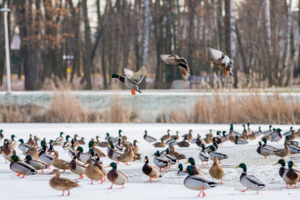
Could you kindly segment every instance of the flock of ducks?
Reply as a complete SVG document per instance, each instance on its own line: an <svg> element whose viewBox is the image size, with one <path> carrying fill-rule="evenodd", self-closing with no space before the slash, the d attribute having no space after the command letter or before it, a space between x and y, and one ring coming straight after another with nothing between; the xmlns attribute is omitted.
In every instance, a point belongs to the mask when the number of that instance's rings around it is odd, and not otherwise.
<svg viewBox="0 0 300 200"><path fill-rule="evenodd" d="M221 160L230 158L225 154L219 151L219 146L228 141L238 145L244 145L248 144L248 140L253 140L259 137L262 139L258 144L257 153L265 157L274 155L282 158L275 164L280 164L279 174L285 183L287 188L293 185L295 189L298 181L300 172L294 169L295 164L291 161L287 162L288 169L285 168L286 163L284 159L287 155L292 154L300 153L300 148L295 140L300 135L300 131L297 132L291 127L289 131L283 134L281 133L281 129L272 129L271 124L268 131L261 131L260 126L258 131L255 132L250 129L250 124L248 123L248 128L245 127L242 133L235 132L231 123L229 133L217 131L215 136L212 130L202 138L199 133L196 138L193 138L192 130L187 134L180 136L178 130L175 135L170 135L170 130L158 140L150 135L145 131L143 139L157 148L164 148L164 150L158 150L152 155L154 165L150 165L148 156L144 156L144 164L141 171L152 180L156 178L162 177L161 173L164 172L173 165L178 165L177 176L186 176L183 183L188 189L200 191L199 196L206 196L204 190L213 188L218 185L213 179L221 180L221 184L225 174L221 164ZM101 181L101 185L107 178L112 184L109 190L115 185L120 185L123 189L128 180L127 176L117 169L118 164L123 163L129 166L128 162L142 160L141 154L137 145L138 141L128 142L126 136L122 134L122 129L116 138L107 133L104 141L99 141L99 137L93 138L87 143L89 148L88 152L84 151L82 145L86 144L84 138L79 139L77 134L72 137L61 132L59 137L54 140L47 142L45 138L41 141L38 137L30 135L26 144L23 139L16 140L15 135L11 135L10 139L4 139L3 130L0 130L0 140L4 140L4 145L0 147L0 152L5 160L10 162L10 170L23 178L28 175L37 175L39 170L43 175L43 170L52 166L56 168L50 173L55 176L50 179L49 183L52 188L63 192L67 191L70 196L70 190L81 186L77 182L60 176L60 174L68 170L75 174L79 175L79 179L83 179L84 175L91 180L91 184L95 181ZM188 158L182 153L175 151L175 146L182 148L188 148L191 144L195 144L201 149L197 156L204 166L205 161L207 165L209 160L214 161L209 170L212 180L209 180L204 172L196 167L196 163L193 157ZM243 170L240 178L240 182L246 189L241 192L244 192L249 189L258 191L264 188L266 185L254 176L247 175L247 167L244 162L235 167ZM63 160L59 158L59 153L54 149L60 146L67 152L70 157L70 161ZM284 149L279 149L267 144L267 142L277 142L284 138ZM105 167L99 158L106 157L112 160L111 164ZM15 148L17 148L24 153L25 159L21 159L16 153ZM184 170L181 160L187 160L184 164L191 164ZM96 147L108 148L106 154ZM107 171L108 166L113 169ZM178 141L181 136L183 141Z"/></svg>
<svg viewBox="0 0 300 200"><path fill-rule="evenodd" d="M138 72L134 72L130 69L124 68L124 72L125 76L122 76L117 74L113 74L108 78L115 78L117 79L131 89L131 94L134 95L136 94L135 91L142 93L138 85L140 84L147 73L147 68L146 66L142 66ZM228 72L232 74L232 63L229 57L222 52L218 50L210 48L209 49L211 56L205 63L211 63L221 69L226 76L228 75ZM171 65L180 69L183 77L187 77L190 76L190 69L185 58L177 55L173 53L172 55L164 54L160 55L160 57L166 64Z"/></svg>

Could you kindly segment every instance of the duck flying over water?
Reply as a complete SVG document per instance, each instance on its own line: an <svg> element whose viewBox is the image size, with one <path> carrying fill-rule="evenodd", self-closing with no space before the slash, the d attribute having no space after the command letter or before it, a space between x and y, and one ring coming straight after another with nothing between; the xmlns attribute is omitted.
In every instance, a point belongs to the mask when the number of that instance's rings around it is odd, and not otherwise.
<svg viewBox="0 0 300 200"><path fill-rule="evenodd" d="M117 74L114 74L108 78L117 78L129 88L131 89L131 94L133 95L137 94L134 92L137 91L140 93L142 93L138 85L140 84L147 73L147 68L146 66L142 66L138 72L133 72L132 70L125 68L124 69L125 76L121 76Z"/></svg>
<svg viewBox="0 0 300 200"><path fill-rule="evenodd" d="M167 64L169 64L179 68L180 69L183 76L190 76L190 70L187 63L186 59L177 55L173 53L174 54L169 55L165 54L160 55L161 59Z"/></svg>
<svg viewBox="0 0 300 200"><path fill-rule="evenodd" d="M232 74L233 74L232 69L232 63L229 57L222 52L218 50L210 48L209 49L210 53L212 57L213 58L209 58L206 62L203 63L212 63L218 67L222 70L223 70L223 73L227 76L228 71Z"/></svg>

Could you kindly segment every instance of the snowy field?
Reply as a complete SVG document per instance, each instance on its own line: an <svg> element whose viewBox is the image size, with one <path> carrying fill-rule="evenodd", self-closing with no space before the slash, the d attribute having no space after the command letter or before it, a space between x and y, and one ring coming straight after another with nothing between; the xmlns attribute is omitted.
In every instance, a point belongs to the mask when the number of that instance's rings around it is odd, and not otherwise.
<svg viewBox="0 0 300 200"><path fill-rule="evenodd" d="M223 160L221 165L226 173L222 184L219 183L217 187L206 191L206 199L220 198L225 199L279 199L297 197L300 195L300 189L285 189L285 184L278 173L279 165L274 165L280 158L272 156L266 159L256 152L258 139L244 146L236 146L232 143L228 142L219 147L218 151L228 155L229 159ZM169 128L175 136L177 130L180 131L180 135L187 133L189 129L194 130L193 135L195 138L198 132L202 136L209 132L209 129L213 129L214 133L217 131L229 130L229 125L177 124L1 124L0 129L4 130L5 139L12 134L27 141L30 133L48 141L57 138L62 131L71 136L75 134L86 138L86 141L97 135L101 136L100 140L103 141L107 132L113 136L117 136L119 128L123 130L123 135L126 135L131 143L135 138L139 141L138 145L142 154L142 158L147 155L150 159L150 164L153 164L152 155L157 149L143 140L144 130L147 130L149 135L159 138L166 133ZM149 177L143 174L142 169L144 162L140 161L130 162L130 166L126 166L120 162L118 169L128 176L129 181L122 190L120 186L114 185L112 190L107 189L112 185L108 180L101 184L96 181L94 185L90 185L90 181L86 176L78 182L83 187L71 190L71 196L62 198L82 199L86 198L91 199L172 199L195 199L199 192L187 189L183 184L184 177L177 176L177 166L173 165L169 170L162 174L162 178L155 179L150 182ZM17 177L15 173L10 170L9 164L5 162L4 158L0 156L0 190L2 199L50 199L61 196L61 192L52 189L49 185L49 181L52 176L47 174L52 170L45 170L44 175L27 176L23 179ZM240 191L246 189L240 184L239 179L242 170L234 167L243 162L247 165L248 173L255 176L267 185L257 196L255 191L248 191L242 194ZM194 157L196 162L197 167L202 169L209 176L209 167L203 166L198 158L199 149L194 143L188 148L181 148L175 145L175 150L184 154L188 157ZM70 161L70 156L60 147L54 147L59 152L60 158ZM300 165L300 155L286 157L285 161L293 160L296 165ZM78 178L78 176L68 171L60 176L72 179ZM289 130L290 125L273 125L275 128L280 127L284 132ZM272 146L283 148L283 139L278 143L271 143ZM107 158L101 158L105 166L110 164L111 160ZM241 132L243 128L241 125L235 125L233 130ZM258 131L258 125L251 125L251 130ZM18 154L21 158L25 158L17 147L16 149ZM261 125L263 131L268 129L268 125ZM89 150L86 144L83 148L85 152ZM105 153L107 149L98 147ZM211 166L212 162L211 160L208 165ZM294 126L297 131L299 127ZM187 165L183 163L185 169ZM186 160L180 162L184 163Z"/></svg>

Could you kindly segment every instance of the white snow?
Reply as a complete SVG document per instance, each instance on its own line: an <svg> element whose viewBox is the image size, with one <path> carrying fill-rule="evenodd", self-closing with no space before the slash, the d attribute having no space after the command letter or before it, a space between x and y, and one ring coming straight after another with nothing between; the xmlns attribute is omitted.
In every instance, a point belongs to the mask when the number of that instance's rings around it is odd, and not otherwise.
<svg viewBox="0 0 300 200"><path fill-rule="evenodd" d="M250 199L254 198L259 199L271 198L276 199L298 197L300 193L299 190L285 189L285 184L278 173L280 165L274 165L280 158L272 156L266 159L257 153L256 150L259 139L242 146L236 146L232 143L228 142L219 147L219 151L228 155L229 159L223 160L221 165L226 173L222 184L218 184L216 188L205 191L207 199L218 198L229 199ZM150 159L150 164L153 164L152 155L157 149L143 140L144 130L148 130L148 134L158 139L165 134L169 128L175 136L177 130L180 131L179 135L187 134L189 129L194 130L193 135L195 138L198 132L203 137L212 128L214 132L218 131L229 130L229 125L181 124L1 124L0 129L4 130L5 138L9 138L11 134L15 134L20 139L28 140L29 134L36 135L41 139L45 138L49 141L58 137L61 131L72 136L77 133L80 136L85 137L87 141L91 138L99 135L102 142L107 132L116 137L119 129L124 130L123 135L127 136L129 141L136 139L140 142L138 145L143 158L147 155ZM187 189L183 184L184 177L177 177L177 166L173 165L168 171L162 174L162 178L154 179L151 183L147 176L141 170L144 163L140 161L130 162L130 166L126 166L120 162L117 169L128 175L129 181L122 190L120 186L114 185L112 190L107 189L112 185L109 181L105 181L102 185L98 183L91 185L89 180L84 174L84 179L78 181L82 188L71 190L71 197L74 199L82 199L86 198L91 199L193 199L197 196L199 192ZM6 199L18 199L22 198L35 199L48 199L62 195L60 191L53 190L49 185L49 181L52 176L47 174L54 169L46 170L43 175L27 176L23 179L17 177L16 174L9 169L9 164L5 162L3 157L0 157L0 184L1 198ZM256 191L248 191L244 193L240 193L240 191L246 189L240 184L239 179L242 169L234 169L242 162L247 163L248 173L255 176L266 184L266 188L260 191L260 195L255 195ZM200 168L209 175L207 166L202 166L198 156L199 149L194 143L188 148L182 148L175 146L176 151L183 153L188 157L194 157L198 168ZM60 158L70 161L70 156L60 147L55 147L55 150L59 151ZM287 161L292 159L296 165L299 165L299 155L285 157ZM69 171L60 176L72 179L79 177ZM289 130L290 125L273 125L275 128L280 127L284 132ZM283 139L278 143L270 143L270 145L283 148ZM234 125L234 130L241 132L243 128L241 125ZM109 165L111 161L107 158L101 158L105 165ZM254 131L258 130L258 125L251 125L251 129ZM261 125L263 131L268 129L268 125ZM24 158L19 149L16 148L18 155ZM83 145L84 151L88 151L87 145ZM107 149L98 147L105 153ZM298 130L299 126L293 128ZM181 163L186 162L183 159ZM211 166L211 160L208 165ZM185 169L187 165L183 164Z"/></svg>

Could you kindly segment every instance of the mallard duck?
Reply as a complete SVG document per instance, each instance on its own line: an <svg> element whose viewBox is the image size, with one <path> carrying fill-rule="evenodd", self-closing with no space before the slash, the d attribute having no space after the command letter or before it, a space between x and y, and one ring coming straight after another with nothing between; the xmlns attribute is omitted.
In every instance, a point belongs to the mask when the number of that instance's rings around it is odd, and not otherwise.
<svg viewBox="0 0 300 200"><path fill-rule="evenodd" d="M209 150L211 146L215 146L214 147L217 152L219 146L217 141L215 137L213 139L213 144L206 147L205 150Z"/></svg>
<svg viewBox="0 0 300 200"><path fill-rule="evenodd" d="M211 177L217 179L221 179L221 184L223 179L223 178L225 175L223 168L219 165L218 166L217 160L216 158L213 162L213 164L209 170L209 173Z"/></svg>
<svg viewBox="0 0 300 200"><path fill-rule="evenodd" d="M37 149L39 153L43 151L43 146L42 148L43 144L46 146L46 150L48 150L48 146L47 145L45 137L41 142L41 146L37 148ZM38 142L35 143L38 144Z"/></svg>
<svg viewBox="0 0 300 200"><path fill-rule="evenodd" d="M200 192L198 196L199 198L202 192L203 193L202 197L205 197L206 195L204 192L205 189L209 189L213 188L217 186L217 183L209 180L206 178L200 176L196 174L197 170L195 170L192 166L188 166L187 168L188 176L185 178L184 183L185 187L192 190L196 190L200 191Z"/></svg>
<svg viewBox="0 0 300 200"><path fill-rule="evenodd" d="M124 187L124 183L125 185L128 181L128 180L127 176L123 173L117 170L117 164L113 162L108 166L106 167L112 167L113 169L108 172L107 176L108 180L112 183L111 187L108 189L112 189L113 184L118 185L122 185L122 190Z"/></svg>
<svg viewBox="0 0 300 200"><path fill-rule="evenodd" d="M196 138L195 138L189 143L195 144L198 139L199 139L200 144L202 141L201 142L201 137L199 133L198 133ZM200 145L201 147L201 144Z"/></svg>
<svg viewBox="0 0 300 200"><path fill-rule="evenodd" d="M130 89L131 89L131 94L133 95L137 94L134 92L137 91L140 93L142 93L138 85L142 82L143 78L146 76L147 72L147 68L146 66L142 66L138 72L133 72L132 70L125 68L124 69L125 76L121 76L117 74L114 74L108 78L117 78L123 83Z"/></svg>
<svg viewBox="0 0 300 200"><path fill-rule="evenodd" d="M57 138L56 139L54 142L54 145L59 146L61 146L64 142L64 137L62 135L65 133L61 132L60 131L60 136Z"/></svg>
<svg viewBox="0 0 300 200"><path fill-rule="evenodd" d="M256 137L259 137L264 134L263 133L261 130L261 126L259 126L259 130L255 132Z"/></svg>
<svg viewBox="0 0 300 200"><path fill-rule="evenodd" d="M214 63L212 64L216 66L220 69L224 71L223 72L227 77L228 72L232 74L233 76L232 68L232 63L229 57L222 52L218 50L210 48L209 49L210 53L212 57L205 61L204 63Z"/></svg>
<svg viewBox="0 0 300 200"><path fill-rule="evenodd" d="M171 165L168 167L170 168L172 164L173 165L177 163L177 161L176 157L170 154L169 148L167 148L165 154L162 155L164 156L169 160L171 161Z"/></svg>
<svg viewBox="0 0 300 200"><path fill-rule="evenodd" d="M99 149L94 146L98 145L96 144L92 141L91 140L88 144L89 148L92 148L96 154L97 153L98 153L100 157L106 157L106 155Z"/></svg>
<svg viewBox="0 0 300 200"><path fill-rule="evenodd" d="M235 136L233 136L232 129L227 136L228 140L231 142L235 143Z"/></svg>
<svg viewBox="0 0 300 200"><path fill-rule="evenodd" d="M92 185L94 180L98 181L101 180L101 184L103 184L103 180L105 176L99 168L95 166L93 166L93 162L92 160L88 160L87 165L88 163L88 165L85 170L85 173L88 178L91 179L91 183Z"/></svg>
<svg viewBox="0 0 300 200"><path fill-rule="evenodd" d="M49 149L47 151L48 154L54 157L55 153L54 146L53 147L54 143L54 142L55 141L51 140L49 142Z"/></svg>
<svg viewBox="0 0 300 200"><path fill-rule="evenodd" d="M79 147L76 147L75 149L74 142L74 141L75 140L71 139L71 146L69 147L67 151L69 156L72 158L73 154L77 154L75 152L76 149L77 148Z"/></svg>
<svg viewBox="0 0 300 200"><path fill-rule="evenodd" d="M114 138L112 135L111 137L109 133L106 133L105 141L106 140L107 142L111 142L109 141L114 139Z"/></svg>
<svg viewBox="0 0 300 200"><path fill-rule="evenodd" d="M105 176L108 174L108 173L105 167L102 163L101 161L100 163L100 157L98 153L96 153L95 156L94 155L96 162L95 160L94 166L98 167L102 172L104 175ZM104 182L106 179L104 176Z"/></svg>
<svg viewBox="0 0 300 200"><path fill-rule="evenodd" d="M204 138L205 143L208 144L212 143L213 139L214 138L210 135L206 135L206 138Z"/></svg>
<svg viewBox="0 0 300 200"><path fill-rule="evenodd" d="M210 133L208 133L204 136L209 136L214 137L214 135L212 131L214 130L210 129L209 132Z"/></svg>
<svg viewBox="0 0 300 200"><path fill-rule="evenodd" d="M116 150L121 151L119 152L123 152L126 147L126 142L123 142L122 144L121 140L123 139L119 138L117 144L115 146ZM125 149L125 152L127 150Z"/></svg>
<svg viewBox="0 0 300 200"><path fill-rule="evenodd" d="M121 140L123 137L121 133L124 132L120 129L118 133L118 136L113 139L113 142L114 144L118 142L120 138ZM126 138L127 140L127 137Z"/></svg>
<svg viewBox="0 0 300 200"><path fill-rule="evenodd" d="M36 175L37 173L37 172L33 167L26 163L19 160L19 157L15 155L13 155L12 157L11 155L10 161L12 161L10 165L10 169L14 172L19 174L17 176L23 175L22 179L23 177L24 179L25 175Z"/></svg>
<svg viewBox="0 0 300 200"><path fill-rule="evenodd" d="M260 190L262 189L266 186L261 181L254 176L250 175L247 175L247 169L246 164L242 163L238 166L235 167L238 168L242 168L243 170L243 171L240 177L240 181L242 185L246 187L246 189L240 192L244 192L248 190L249 189L256 190L258 195L259 191Z"/></svg>
<svg viewBox="0 0 300 200"><path fill-rule="evenodd" d="M28 151L31 147L30 145L26 144L25 144L23 139L19 139L20 145L19 143L18 147L23 153Z"/></svg>
<svg viewBox="0 0 300 200"><path fill-rule="evenodd" d="M96 141L95 142L98 146L103 147L109 147L110 146L109 142L105 141L103 142L99 141L99 138L101 137L97 136L96 137Z"/></svg>
<svg viewBox="0 0 300 200"><path fill-rule="evenodd" d="M279 174L282 178L287 169L285 167L285 161L282 159L281 159L276 163L273 165L281 164L281 166L279 170ZM294 169L296 173L298 173L300 176L300 171Z"/></svg>
<svg viewBox="0 0 300 200"><path fill-rule="evenodd" d="M288 168L285 172L282 177L283 179L286 183L286 186L288 190L288 185L293 186L291 185L295 184L295 187L293 188L297 189L297 186L296 185L299 180L299 174L291 167L296 166L293 162L294 161L289 161L288 164Z"/></svg>
<svg viewBox="0 0 300 200"><path fill-rule="evenodd" d="M300 153L300 146L291 144L291 141L290 142L287 138L287 140L290 144L288 144L288 148L289 148L291 154L295 154ZM288 138L290 136L285 136Z"/></svg>
<svg viewBox="0 0 300 200"><path fill-rule="evenodd" d="M64 150L68 150L72 145L72 144L69 140L70 136L68 135L66 136L66 140L63 144L62 147Z"/></svg>
<svg viewBox="0 0 300 200"><path fill-rule="evenodd" d="M221 152L216 152L215 147L213 146L211 146L209 152L208 150L208 154L211 160L219 159L217 160L219 160L219 164L221 164L221 160L226 159L228 159L228 156L225 154L219 153Z"/></svg>
<svg viewBox="0 0 300 200"><path fill-rule="evenodd" d="M274 151L271 149L270 149L267 147L262 146L261 142L258 143L259 147L257 149L257 153L259 153L261 155L265 156L266 159L268 157L266 156L274 155Z"/></svg>
<svg viewBox="0 0 300 200"><path fill-rule="evenodd" d="M247 140L242 139L237 136L235 136L235 144L238 145L245 145L249 143Z"/></svg>
<svg viewBox="0 0 300 200"><path fill-rule="evenodd" d="M266 147L274 151L274 152L278 150L279 150L279 149L270 145L267 145L267 139L266 138L262 138L263 143L264 141L263 147Z"/></svg>
<svg viewBox="0 0 300 200"><path fill-rule="evenodd" d="M82 136L80 140L78 140L80 146L81 145L85 145L86 143L84 140L86 139L83 137Z"/></svg>
<svg viewBox="0 0 300 200"><path fill-rule="evenodd" d="M222 132L218 131L217 132L217 136L215 137L213 137L213 141L217 142L217 144L221 144L222 146L222 138L220 137L220 133Z"/></svg>
<svg viewBox="0 0 300 200"><path fill-rule="evenodd" d="M25 152L23 153L26 155L31 155L32 158L36 160L40 159L39 158L39 151L37 149L37 144L36 142L34 146L33 146Z"/></svg>
<svg viewBox="0 0 300 200"><path fill-rule="evenodd" d="M32 138L32 134L29 135L29 141L28 139L27 144L31 146L32 148L35 144L35 142Z"/></svg>
<svg viewBox="0 0 300 200"><path fill-rule="evenodd" d="M28 164L37 170L41 170L42 171L41 174L43 174L43 169L47 169L49 167L46 165L47 164L43 162L38 160L33 160L31 156L29 155L27 155L24 160L26 164L27 163Z"/></svg>
<svg viewBox="0 0 300 200"><path fill-rule="evenodd" d="M293 127L290 127L290 130L286 132L283 134L281 135L286 136L290 136L291 135L293 131ZM295 131L294 130L294 132L295 132Z"/></svg>
<svg viewBox="0 0 300 200"><path fill-rule="evenodd" d="M167 64L171 65L175 67L177 67L181 70L181 74L184 76L190 76L190 70L187 63L186 59L177 55L173 53L174 54L168 55L169 54L164 54L160 55L160 58Z"/></svg>
<svg viewBox="0 0 300 200"><path fill-rule="evenodd" d="M259 136L263 133L261 132L260 131L260 127L258 132L257 133L256 135L255 131L254 133L250 128L250 123L247 123L248 128L247 132L248 132L249 139L251 140L255 140L257 138L257 134L259 135Z"/></svg>
<svg viewBox="0 0 300 200"><path fill-rule="evenodd" d="M129 151L123 154L119 157L117 158L117 162L122 162L126 164L124 165L128 165L128 162L133 160L135 153L134 155L133 146L131 145L129 145Z"/></svg>
<svg viewBox="0 0 300 200"><path fill-rule="evenodd" d="M60 177L60 173L58 169L54 169L50 174L54 174L55 176L50 179L49 183L50 187L56 190L63 191L62 197L63 195L64 197L64 192L67 191L68 191L68 197L70 194L70 190L76 188L81 187L78 183L69 179Z"/></svg>
<svg viewBox="0 0 300 200"><path fill-rule="evenodd" d="M179 131L176 131L176 135L171 135L171 138L169 139L173 140L177 140L179 137L178 133L179 135Z"/></svg>
<svg viewBox="0 0 300 200"><path fill-rule="evenodd" d="M85 163L93 156L89 153L83 153L84 150L83 149L80 145L76 150L77 152L76 156L78 160L84 163Z"/></svg>
<svg viewBox="0 0 300 200"><path fill-rule="evenodd" d="M234 128L233 129L233 124L230 124L230 131L228 132L231 132L233 136L237 136L241 137L242 135L242 134L237 132L233 130Z"/></svg>
<svg viewBox="0 0 300 200"><path fill-rule="evenodd" d="M116 160L124 154L115 150L114 145L112 141L110 141L110 144L111 146L107 148L107 154L108 156L111 160L118 161Z"/></svg>
<svg viewBox="0 0 300 200"><path fill-rule="evenodd" d="M194 131L190 129L188 134L181 135L183 136L181 137L186 138L186 141L187 139L190 143L193 139L192 131Z"/></svg>
<svg viewBox="0 0 300 200"><path fill-rule="evenodd" d="M69 162L65 161L66 160L59 159L59 154L56 150L54 157L54 159L52 161L52 165L56 168L64 170L63 172L66 172L64 171L69 169Z"/></svg>
<svg viewBox="0 0 300 200"><path fill-rule="evenodd" d="M201 169L197 169L194 158L190 157L185 163L186 164L190 163L191 165L189 166L192 166L194 170L194 175L198 175L202 177L205 177L206 179L206 175Z"/></svg>
<svg viewBox="0 0 300 200"><path fill-rule="evenodd" d="M183 172L183 166L180 162L177 168L179 169L177 173L178 176L187 176L188 174L188 173L185 169Z"/></svg>
<svg viewBox="0 0 300 200"><path fill-rule="evenodd" d="M172 155L178 160L186 159L186 156L183 154L175 151L175 149L173 145L171 144L169 144L169 154Z"/></svg>
<svg viewBox="0 0 300 200"><path fill-rule="evenodd" d="M13 151L12 153L13 150L10 148L8 139L5 139L4 141L3 156L5 158L6 162L7 164L7 162L11 157L13 155Z"/></svg>
<svg viewBox="0 0 300 200"><path fill-rule="evenodd" d="M206 161L208 166L209 157L210 158L209 154L205 151L205 146L206 145L202 144L202 150L199 152L198 157L202 162L202 166L203 165L203 161Z"/></svg>
<svg viewBox="0 0 300 200"><path fill-rule="evenodd" d="M272 125L269 125L269 130L263 131L264 136L265 135L268 135L274 132L272 130Z"/></svg>
<svg viewBox="0 0 300 200"><path fill-rule="evenodd" d="M190 146L189 142L186 142L187 138L186 136L181 142L177 142L177 146L182 147L189 147Z"/></svg>
<svg viewBox="0 0 300 200"><path fill-rule="evenodd" d="M288 145L291 144L287 141L285 141L284 146L286 148L282 149L278 149L278 150L274 152L276 156L283 158L289 155L290 153L290 151Z"/></svg>
<svg viewBox="0 0 300 200"><path fill-rule="evenodd" d="M17 144L17 143L14 138L17 137L15 135L11 135L11 139L10 144L12 150L14 150L16 148Z"/></svg>
<svg viewBox="0 0 300 200"><path fill-rule="evenodd" d="M201 136L198 134L196 142L196 144L198 147L202 147L202 144L205 144L205 142L202 138L201 140Z"/></svg>
<svg viewBox="0 0 300 200"><path fill-rule="evenodd" d="M249 138L248 132L246 131L244 123L243 125L244 129L242 133L242 136L238 137L245 140L246 140L250 139Z"/></svg>
<svg viewBox="0 0 300 200"><path fill-rule="evenodd" d="M147 134L147 130L145 130L145 133L143 137L145 141L149 142L150 143L158 141L156 140L158 139L153 138L155 137L150 136Z"/></svg>
<svg viewBox="0 0 300 200"><path fill-rule="evenodd" d="M165 147L166 145L163 141L162 139L161 142L157 142L152 145L155 147Z"/></svg>
<svg viewBox="0 0 300 200"><path fill-rule="evenodd" d="M143 166L142 170L144 174L150 177L150 181L155 178L162 177L159 172L159 171L156 167L152 166L149 165L149 161L148 156L145 156L144 162L145 162L144 166Z"/></svg>
<svg viewBox="0 0 300 200"><path fill-rule="evenodd" d="M177 145L177 140L176 142L177 138L175 137L174 139L176 140L169 139L171 140L166 141L166 145L171 145L169 144L176 145Z"/></svg>
<svg viewBox="0 0 300 200"><path fill-rule="evenodd" d="M272 142L277 142L278 144L278 140L279 142L282 138L281 129L278 129L272 133L270 140Z"/></svg>
<svg viewBox="0 0 300 200"><path fill-rule="evenodd" d="M52 161L54 158L54 157L48 154L47 155L46 148L45 144L42 144L43 150L43 151L39 153L39 160L40 160L46 164L49 168L50 170L50 165L52 165Z"/></svg>
<svg viewBox="0 0 300 200"><path fill-rule="evenodd" d="M136 140L134 140L133 143L133 151L135 152L139 152L139 149L136 143L140 143Z"/></svg>
<svg viewBox="0 0 300 200"><path fill-rule="evenodd" d="M77 148L75 147L79 146L79 140L76 138L79 137L78 134L75 134L73 138L74 140L74 147Z"/></svg>
<svg viewBox="0 0 300 200"><path fill-rule="evenodd" d="M289 140L293 140L297 138L298 138L298 137L295 131L293 130L291 130L291 134L290 134L287 136L285 136L289 138Z"/></svg>
<svg viewBox="0 0 300 200"><path fill-rule="evenodd" d="M167 133L166 135L162 136L160 140L166 141L170 139L171 139L170 131L168 128Z"/></svg>
<svg viewBox="0 0 300 200"><path fill-rule="evenodd" d="M221 131L217 131L217 139L218 137L221 141L217 143L221 144L226 142L227 140L228 142L228 139L225 134L226 134L226 131L223 131L221 136Z"/></svg>
<svg viewBox="0 0 300 200"><path fill-rule="evenodd" d="M77 179L83 179L83 174L85 174L85 171L86 167L83 163L79 162L76 161L77 157L75 154L73 154L72 159L71 163L70 161L69 164L69 168L72 173L80 175L81 176Z"/></svg>
<svg viewBox="0 0 300 200"><path fill-rule="evenodd" d="M4 137L3 131L4 132L1 128L0 133L0 142Z"/></svg>
<svg viewBox="0 0 300 200"><path fill-rule="evenodd" d="M169 167L171 165L171 161L166 158L166 157L162 155L162 157L159 151L158 151L152 155L155 156L153 159L154 164L160 169L160 173L162 168L164 168L162 169Z"/></svg>

